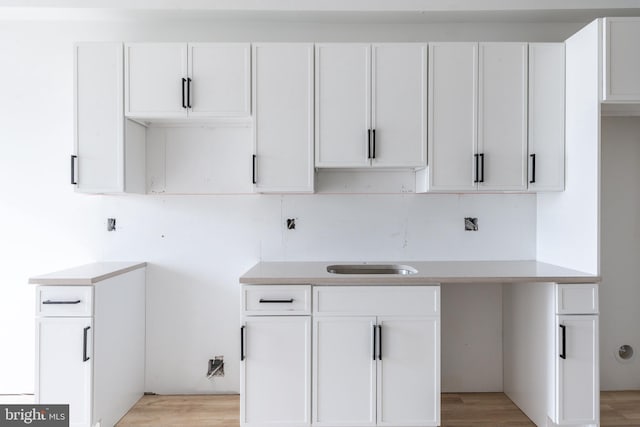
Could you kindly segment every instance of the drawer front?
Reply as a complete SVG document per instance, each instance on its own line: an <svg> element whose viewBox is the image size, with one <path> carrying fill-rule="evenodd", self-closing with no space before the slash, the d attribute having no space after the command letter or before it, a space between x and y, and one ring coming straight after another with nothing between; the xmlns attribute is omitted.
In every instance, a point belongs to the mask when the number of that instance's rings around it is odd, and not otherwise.
<svg viewBox="0 0 640 427"><path fill-rule="evenodd" d="M434 286L322 286L314 287L314 314L325 315L404 315L409 316L432 315L440 315L440 286Z"/></svg>
<svg viewBox="0 0 640 427"><path fill-rule="evenodd" d="M595 284L559 284L557 287L557 314L598 314L598 286Z"/></svg>
<svg viewBox="0 0 640 427"><path fill-rule="evenodd" d="M311 285L244 285L242 295L242 309L244 315L307 315L311 313Z"/></svg>
<svg viewBox="0 0 640 427"><path fill-rule="evenodd" d="M37 290L36 305L36 315L43 317L91 317L93 314L93 286L39 286Z"/></svg>

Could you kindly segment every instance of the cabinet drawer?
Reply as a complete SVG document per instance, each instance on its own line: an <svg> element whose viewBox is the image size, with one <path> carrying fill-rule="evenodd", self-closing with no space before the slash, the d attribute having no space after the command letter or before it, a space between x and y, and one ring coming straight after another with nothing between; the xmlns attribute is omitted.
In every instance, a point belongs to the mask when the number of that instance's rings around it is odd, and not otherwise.
<svg viewBox="0 0 640 427"><path fill-rule="evenodd" d="M556 310L558 314L598 314L598 286L595 284L561 284L557 286Z"/></svg>
<svg viewBox="0 0 640 427"><path fill-rule="evenodd" d="M330 315L340 314L345 315L404 315L408 316L423 315L439 315L440 307L440 286L320 286L314 288L314 313Z"/></svg>
<svg viewBox="0 0 640 427"><path fill-rule="evenodd" d="M311 310L311 286L307 285L258 285L254 286L244 286L242 297L242 310L245 315L301 315L310 314Z"/></svg>
<svg viewBox="0 0 640 427"><path fill-rule="evenodd" d="M37 290L36 305L36 315L44 317L60 316L61 317L89 317L93 315L93 286L39 286Z"/></svg>

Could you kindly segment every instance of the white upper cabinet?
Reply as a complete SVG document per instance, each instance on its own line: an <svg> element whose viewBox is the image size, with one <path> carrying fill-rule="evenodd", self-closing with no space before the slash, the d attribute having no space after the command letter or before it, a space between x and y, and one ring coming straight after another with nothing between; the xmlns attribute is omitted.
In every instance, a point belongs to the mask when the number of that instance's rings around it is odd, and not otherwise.
<svg viewBox="0 0 640 427"><path fill-rule="evenodd" d="M528 47L527 43L479 43L478 142L479 170L478 182L480 190L517 191L526 190L527 122L527 113L528 69L527 65Z"/></svg>
<svg viewBox="0 0 640 427"><path fill-rule="evenodd" d="M313 141L313 45L300 43L266 43L253 45L253 89L255 154L253 158L253 183L257 192L314 192Z"/></svg>
<svg viewBox="0 0 640 427"><path fill-rule="evenodd" d="M423 167L426 163L426 78L427 48L425 44L340 44L316 44L316 167L332 168L389 167Z"/></svg>
<svg viewBox="0 0 640 427"><path fill-rule="evenodd" d="M211 117L228 116L246 116L250 114L249 99L250 83L250 49L249 44L130 43L125 45L125 114L129 117L150 119L159 118L185 118L189 116Z"/></svg>
<svg viewBox="0 0 640 427"><path fill-rule="evenodd" d="M250 74L251 70L250 59L250 44L231 44L189 43L188 48L188 66L190 91L189 116L248 116L250 112Z"/></svg>
<svg viewBox="0 0 640 427"><path fill-rule="evenodd" d="M372 49L372 129L375 133L372 142L372 165L382 167L424 167L426 163L426 155L427 49L425 44L374 44Z"/></svg>
<svg viewBox="0 0 640 427"><path fill-rule="evenodd" d="M315 83L316 87L316 167L361 167L370 165L369 142L371 128L370 79L371 75L370 70L371 60L370 45L366 44L320 44L316 45Z"/></svg>
<svg viewBox="0 0 640 427"><path fill-rule="evenodd" d="M564 191L565 149L564 140L565 96L565 64L564 43L531 43L529 47L529 108L528 141L529 162L528 175L528 187L530 191Z"/></svg>
<svg viewBox="0 0 640 427"><path fill-rule="evenodd" d="M432 191L518 191L526 189L527 121L527 43L435 43L430 45L429 106L430 113L428 186L420 186Z"/></svg>
<svg viewBox="0 0 640 427"><path fill-rule="evenodd" d="M640 39L640 18L604 18L604 33L603 78L604 86L602 96L604 102L640 102L640 50L638 46Z"/></svg>
<svg viewBox="0 0 640 427"><path fill-rule="evenodd" d="M429 47L429 126L428 135L429 165L429 191L474 191L477 187L474 178L474 156L477 143L477 97L478 47L477 43L431 43Z"/></svg>
<svg viewBox="0 0 640 427"><path fill-rule="evenodd" d="M77 43L74 47L74 121L75 153L71 158L71 183L76 186L77 191L85 193L109 193L130 192L145 193L144 167L145 163L145 143L143 127L124 119L123 106L123 49L121 43L100 43Z"/></svg>

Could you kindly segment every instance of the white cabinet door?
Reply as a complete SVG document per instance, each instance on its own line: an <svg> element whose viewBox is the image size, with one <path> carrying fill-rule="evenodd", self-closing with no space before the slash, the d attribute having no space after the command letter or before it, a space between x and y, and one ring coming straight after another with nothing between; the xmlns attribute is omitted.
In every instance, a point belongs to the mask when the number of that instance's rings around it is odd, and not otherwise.
<svg viewBox="0 0 640 427"><path fill-rule="evenodd" d="M555 407L552 415L553 421L557 424L585 425L599 423L599 386L598 355L599 350L598 337L598 315L593 315L557 315L555 369Z"/></svg>
<svg viewBox="0 0 640 427"><path fill-rule="evenodd" d="M517 191L526 189L527 127L527 95L528 69L527 65L528 47L526 43L480 43L479 47L478 126L478 152L480 156L479 190Z"/></svg>
<svg viewBox="0 0 640 427"><path fill-rule="evenodd" d="M412 317L378 317L380 349L378 369L378 425L393 426L436 426L440 424L440 330L438 318Z"/></svg>
<svg viewBox="0 0 640 427"><path fill-rule="evenodd" d="M376 424L376 367L374 342L375 326L375 317L315 317L314 321L313 342L313 424L319 426L343 426L347 425L366 426Z"/></svg>
<svg viewBox="0 0 640 427"><path fill-rule="evenodd" d="M372 167L424 167L426 163L426 122L427 44L402 44L376 44L372 46L372 128L375 132L375 141L372 137Z"/></svg>
<svg viewBox="0 0 640 427"><path fill-rule="evenodd" d="M297 426L310 425L311 381L311 321L309 316L262 316L245 318L243 332L243 360L241 364L241 425L246 426Z"/></svg>
<svg viewBox="0 0 640 427"><path fill-rule="evenodd" d="M250 45L246 43L225 44L221 43L189 43L188 48L188 73L190 80L190 116L248 116L250 112Z"/></svg>
<svg viewBox="0 0 640 427"><path fill-rule="evenodd" d="M121 43L80 43L75 45L74 88L75 151L77 158L72 164L72 183L77 183L77 191L89 193L122 192L124 188L124 160L123 149L124 145L123 114L123 49Z"/></svg>
<svg viewBox="0 0 640 427"><path fill-rule="evenodd" d="M38 369L36 376L35 401L39 404L69 404L70 427L84 427L92 425L92 398L93 334L91 318L41 318L36 320L36 365Z"/></svg>
<svg viewBox="0 0 640 427"><path fill-rule="evenodd" d="M186 95L188 91L187 84L187 43L133 43L125 45L125 114L130 117L178 118L187 116L187 104Z"/></svg>
<svg viewBox="0 0 640 427"><path fill-rule="evenodd" d="M565 151L564 147L565 65L564 43L531 43L529 47L529 102L528 143L529 162L528 175L528 188L532 191L564 191Z"/></svg>
<svg viewBox="0 0 640 427"><path fill-rule="evenodd" d="M371 71L370 44L316 44L315 98L316 102L316 167L360 167L369 165L369 134L371 130L371 105L370 98L371 90L370 77Z"/></svg>
<svg viewBox="0 0 640 427"><path fill-rule="evenodd" d="M604 84L603 101L640 102L640 50L637 45L640 38L640 18L604 18L604 57L603 78Z"/></svg>
<svg viewBox="0 0 640 427"><path fill-rule="evenodd" d="M253 181L258 192L313 192L314 169L313 164L313 44L282 44L275 43L253 45L253 88L255 156Z"/></svg>
<svg viewBox="0 0 640 427"><path fill-rule="evenodd" d="M429 88L428 92L429 112L428 145L429 191L474 191L478 185L474 181L474 159L477 131L477 93L478 47L477 43L431 43L429 47Z"/></svg>

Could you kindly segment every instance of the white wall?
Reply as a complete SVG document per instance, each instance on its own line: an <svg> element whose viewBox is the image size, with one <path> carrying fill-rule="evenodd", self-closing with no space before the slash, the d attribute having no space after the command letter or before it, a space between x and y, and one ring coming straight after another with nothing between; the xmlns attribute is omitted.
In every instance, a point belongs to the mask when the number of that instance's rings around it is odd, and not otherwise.
<svg viewBox="0 0 640 427"><path fill-rule="evenodd" d="M640 263L640 192L638 188L640 181L640 118L617 118L607 117L602 120L602 255L602 283L600 287L600 302L601 384L603 389L640 389ZM632 345L635 351L634 357L629 361L622 361L616 358L619 347L624 344Z"/></svg>
<svg viewBox="0 0 640 427"><path fill-rule="evenodd" d="M447 195L179 196L91 196L75 194L69 183L68 156L73 151L72 106L72 42L97 40L220 41L352 41L506 40L560 41L576 30L579 24L516 23L512 24L358 24L196 21L186 22L2 22L0 26L0 145L3 153L0 157L0 223L4 225L0 237L0 342L0 393L33 392L33 289L25 284L29 276L100 259L149 260L148 283L147 390L162 393L238 391L238 377L239 275L259 260L342 259L530 259L535 257L535 195ZM499 293L493 293L475 313L474 334L461 343L447 343L447 328L462 329L455 319L443 320L443 347L455 348L458 356L443 362L443 387L457 382L453 375L461 369L469 375L457 381L470 388L491 387L500 383L500 344L487 354L488 342L494 342L501 304ZM205 379L206 359L223 354L227 363L225 377L212 382ZM459 290L443 291L443 305L455 306L467 297ZM479 216L480 232L463 232L463 216ZM481 373L471 361L477 354L494 363ZM283 219L292 216L299 219L296 231L283 230ZM106 217L117 217L118 231L106 233Z"/></svg>

